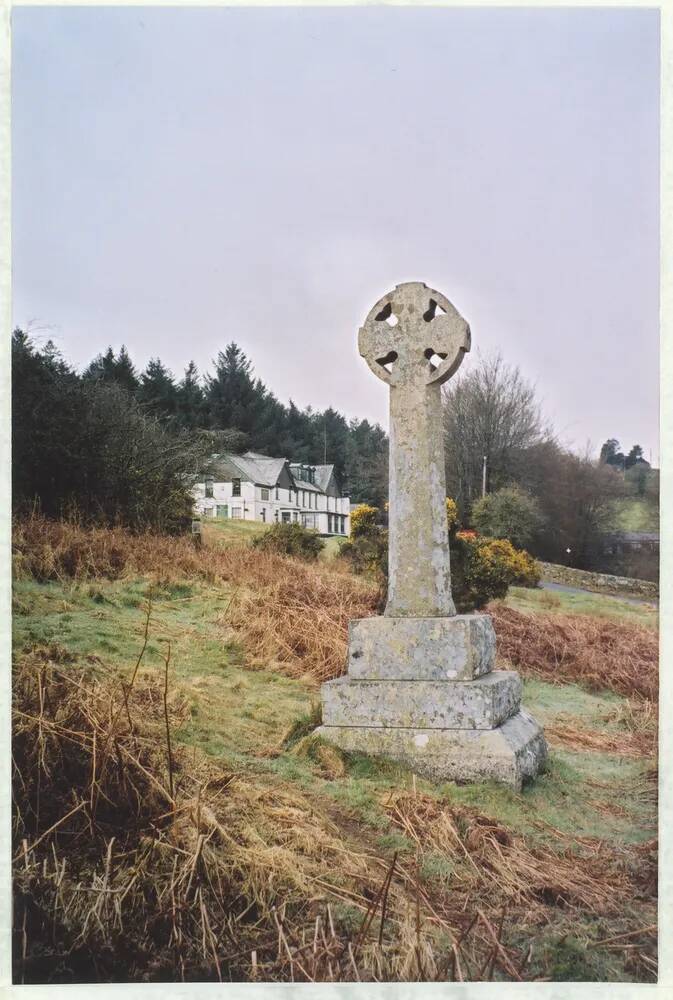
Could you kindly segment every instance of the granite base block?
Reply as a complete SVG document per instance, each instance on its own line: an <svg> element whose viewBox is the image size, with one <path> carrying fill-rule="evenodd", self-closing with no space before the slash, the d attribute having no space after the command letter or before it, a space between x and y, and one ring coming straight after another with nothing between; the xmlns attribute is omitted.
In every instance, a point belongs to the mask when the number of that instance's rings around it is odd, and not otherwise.
<svg viewBox="0 0 673 1000"><path fill-rule="evenodd" d="M481 614L464 614L447 617L389 617L379 616L351 621L349 625L348 672L351 679L438 680L468 680L488 673L493 667L496 644L495 634L490 616Z"/></svg>
<svg viewBox="0 0 673 1000"><path fill-rule="evenodd" d="M355 680L347 676L322 684L323 723L328 726L403 727L437 729L492 729L517 712L520 704L522 686L520 676L515 671L496 671L471 681L379 680Z"/></svg>
<svg viewBox="0 0 673 1000"><path fill-rule="evenodd" d="M315 733L346 752L354 752L396 760L423 776L435 781L472 782L494 780L520 790L523 782L534 777L546 766L547 749L542 728L525 710L520 710L496 729L488 730L433 729L404 727L322 726Z"/></svg>

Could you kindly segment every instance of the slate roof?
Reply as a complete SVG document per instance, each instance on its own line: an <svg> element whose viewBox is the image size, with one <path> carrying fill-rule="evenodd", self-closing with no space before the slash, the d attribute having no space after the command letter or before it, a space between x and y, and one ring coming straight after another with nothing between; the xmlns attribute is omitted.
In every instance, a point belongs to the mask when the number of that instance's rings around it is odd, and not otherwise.
<svg viewBox="0 0 673 1000"><path fill-rule="evenodd" d="M326 490L334 469L334 464L328 465L319 465L315 466L315 479L316 483L323 492Z"/></svg>
<svg viewBox="0 0 673 1000"><path fill-rule="evenodd" d="M298 489L321 493L325 493L334 469L333 464L311 466L315 469L315 484L301 479L297 475L302 463L290 463L284 458L275 458L252 452L247 452L243 455L225 454L215 456L215 466L213 478L217 478L218 472L225 477L225 481L234 477L266 487L274 487L278 482L284 467L287 465Z"/></svg>
<svg viewBox="0 0 673 1000"><path fill-rule="evenodd" d="M252 453L247 453L243 455L235 455L227 453L216 457L213 476L216 480L218 473L224 476L226 481L231 478L240 478L264 486L272 487L276 484L285 464L285 459L270 458Z"/></svg>

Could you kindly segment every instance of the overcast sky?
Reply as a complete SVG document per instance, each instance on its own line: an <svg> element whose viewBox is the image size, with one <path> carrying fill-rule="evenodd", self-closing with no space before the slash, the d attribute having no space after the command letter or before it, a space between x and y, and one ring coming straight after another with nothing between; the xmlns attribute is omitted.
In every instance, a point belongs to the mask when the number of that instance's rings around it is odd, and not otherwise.
<svg viewBox="0 0 673 1000"><path fill-rule="evenodd" d="M179 377L190 358L204 371L228 341L237 340L279 399L387 422L387 389L357 356L356 333L372 303L398 282L420 279L444 292L471 324L474 353L499 351L535 382L546 412L564 441L579 448L616 436L626 448L638 441L658 461L659 25L656 10L367 9L13 8L13 278L15 323L55 342L80 367L101 351L125 343L140 368L157 354Z"/></svg>

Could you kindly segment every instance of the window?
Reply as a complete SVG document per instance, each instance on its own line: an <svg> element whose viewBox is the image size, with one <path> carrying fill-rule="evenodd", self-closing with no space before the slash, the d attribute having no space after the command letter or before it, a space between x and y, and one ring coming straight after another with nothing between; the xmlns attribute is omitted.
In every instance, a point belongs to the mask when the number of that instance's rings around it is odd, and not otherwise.
<svg viewBox="0 0 673 1000"><path fill-rule="evenodd" d="M269 494L269 489L264 487L261 487L261 498L263 501L267 501L270 499Z"/></svg>
<svg viewBox="0 0 673 1000"><path fill-rule="evenodd" d="M295 522L298 522L299 518L299 514L298 511L294 511L293 513L293 517Z"/></svg>
<svg viewBox="0 0 673 1000"><path fill-rule="evenodd" d="M332 515L328 513L328 533L332 533L333 529L332 528Z"/></svg>
<svg viewBox="0 0 673 1000"><path fill-rule="evenodd" d="M260 515L262 522L266 522L266 509L262 508Z"/></svg>
<svg viewBox="0 0 673 1000"><path fill-rule="evenodd" d="M241 496L241 482L240 478L232 479L232 496L239 497Z"/></svg>
<svg viewBox="0 0 673 1000"><path fill-rule="evenodd" d="M242 509L239 507L232 507L231 511L231 515L232 519L242 519Z"/></svg>
<svg viewBox="0 0 673 1000"><path fill-rule="evenodd" d="M310 529L315 529L315 514L304 514L302 517L302 522L304 527Z"/></svg>
<svg viewBox="0 0 673 1000"><path fill-rule="evenodd" d="M275 490L275 499L278 500L279 500L279 489L278 485L276 485Z"/></svg>
<svg viewBox="0 0 673 1000"><path fill-rule="evenodd" d="M228 505L216 505L216 518L228 518Z"/></svg>
<svg viewBox="0 0 673 1000"><path fill-rule="evenodd" d="M289 511L283 511L281 516L282 518L282 522L285 523L290 523L291 519L291 512Z"/></svg>
<svg viewBox="0 0 673 1000"><path fill-rule="evenodd" d="M214 483L212 478L205 479L205 498L213 498L213 491Z"/></svg>

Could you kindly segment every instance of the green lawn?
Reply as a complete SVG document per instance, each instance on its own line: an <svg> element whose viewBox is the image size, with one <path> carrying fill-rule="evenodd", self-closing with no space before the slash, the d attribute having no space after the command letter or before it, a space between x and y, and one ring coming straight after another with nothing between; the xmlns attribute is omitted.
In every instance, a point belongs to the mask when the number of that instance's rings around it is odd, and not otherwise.
<svg viewBox="0 0 673 1000"><path fill-rule="evenodd" d="M620 499L614 503L614 516L613 529L617 531L638 532L659 532L659 512L657 507L648 500L634 497Z"/></svg>
<svg viewBox="0 0 673 1000"><path fill-rule="evenodd" d="M584 593L570 593L564 591L510 587L504 603L518 610L532 612L581 614L617 619L654 628L658 628L658 610L656 605L630 603L619 598L608 595Z"/></svg>
<svg viewBox="0 0 673 1000"><path fill-rule="evenodd" d="M202 521L203 527L204 541L208 543L222 544L241 543L249 543L252 539L268 530L269 525L262 522L238 520L227 518L204 518Z"/></svg>

